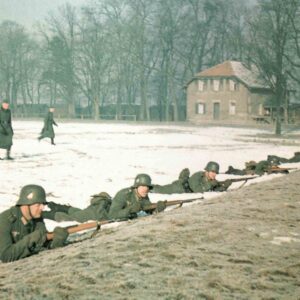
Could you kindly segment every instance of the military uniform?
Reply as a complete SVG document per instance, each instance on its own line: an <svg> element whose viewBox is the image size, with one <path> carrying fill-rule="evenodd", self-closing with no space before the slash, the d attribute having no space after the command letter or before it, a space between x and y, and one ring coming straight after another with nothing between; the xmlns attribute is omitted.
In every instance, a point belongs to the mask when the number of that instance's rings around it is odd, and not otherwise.
<svg viewBox="0 0 300 300"><path fill-rule="evenodd" d="M294 156L289 159L281 157L274 155L268 155L267 160L270 162L274 160L277 160L279 165L279 163L293 163L300 162L300 152L294 152Z"/></svg>
<svg viewBox="0 0 300 300"><path fill-rule="evenodd" d="M295 163L300 162L300 152L295 152L293 157L289 159L288 160L289 163Z"/></svg>
<svg viewBox="0 0 300 300"><path fill-rule="evenodd" d="M54 248L63 246L68 236L68 232L64 228L56 227L54 231L53 241L47 241L47 233L43 218L32 218L28 221L22 213L22 207L28 206L39 203L40 204L46 204L46 195L44 190L41 186L35 185L27 185L22 188L19 199L16 205L5 211L0 214L0 260L3 262L11 262L38 253L43 248Z"/></svg>
<svg viewBox="0 0 300 300"><path fill-rule="evenodd" d="M223 191L227 190L230 185L230 182L224 183L220 183L216 180L209 179L206 175L205 171L200 171L195 173L189 177L189 169L183 169L179 175L179 179L170 184L162 186L160 185L153 185L153 189L152 192L157 193L165 194L180 193L202 193L210 191ZM214 171L217 175L219 171L219 165L215 162L209 162L205 168L206 171Z"/></svg>
<svg viewBox="0 0 300 300"><path fill-rule="evenodd" d="M267 160L263 160L258 162L252 161L246 162L245 165L245 169L242 170L233 168L232 166L229 166L228 170L224 173L226 174L241 175L252 175L256 174L261 176L262 175L267 172L272 167L273 163Z"/></svg>
<svg viewBox="0 0 300 300"><path fill-rule="evenodd" d="M65 221L76 221L82 223L91 220L95 220L99 221L108 219L108 215L109 209L111 205L111 198L109 194L102 192L102 193L92 196L91 203L87 208L83 209L75 208L70 206L66 212L57 210L55 214L54 220L58 222Z"/></svg>
<svg viewBox="0 0 300 300"><path fill-rule="evenodd" d="M135 187L126 188L119 191L113 199L109 212L108 217L113 220L133 218L137 217L137 213L147 206L152 204L151 203L148 196L143 198L138 195Z"/></svg>
<svg viewBox="0 0 300 300"><path fill-rule="evenodd" d="M46 228L44 223L42 219L33 219L24 225L22 221L22 214L19 207L15 206L5 211L0 214L0 258L2 262L8 262L17 260L31 255L39 252L43 246L46 240Z"/></svg>
<svg viewBox="0 0 300 300"><path fill-rule="evenodd" d="M151 192L156 193L165 194L182 193L186 193L190 191L186 188L186 183L180 180L175 180L177 181L174 181L170 184L164 185L160 185L154 184L152 189Z"/></svg>
<svg viewBox="0 0 300 300"><path fill-rule="evenodd" d="M14 132L13 131L11 117L11 112L9 109L5 109L1 106L0 113L0 148L8 150L7 151L7 158L10 159L10 150L13 143L12 141Z"/></svg>
<svg viewBox="0 0 300 300"><path fill-rule="evenodd" d="M54 144L54 140L55 134L53 127L53 125L57 126L57 123L54 121L53 112L51 112L49 111L46 116L44 120L44 126L41 132L39 139L40 140L47 137L51 139L51 143Z"/></svg>
<svg viewBox="0 0 300 300"><path fill-rule="evenodd" d="M227 182L229 183L223 184L220 183L216 180L212 180L207 177L203 171L200 171L195 173L190 177L188 181L191 192L196 193L202 193L210 191L220 191L218 192L226 191L230 185L230 181Z"/></svg>

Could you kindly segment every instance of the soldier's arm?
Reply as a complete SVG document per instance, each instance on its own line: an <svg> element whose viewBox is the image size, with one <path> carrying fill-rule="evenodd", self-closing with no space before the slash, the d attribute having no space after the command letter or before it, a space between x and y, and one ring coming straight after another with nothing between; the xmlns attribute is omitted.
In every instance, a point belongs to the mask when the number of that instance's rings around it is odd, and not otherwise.
<svg viewBox="0 0 300 300"><path fill-rule="evenodd" d="M2 262L9 262L24 258L33 254L37 252L36 246L44 242L46 235L45 233L43 238L42 233L37 235L36 232L34 232L25 236L20 240L14 244L11 235L11 226L10 222L0 222L0 258ZM37 230L41 230L43 228L38 227Z"/></svg>
<svg viewBox="0 0 300 300"><path fill-rule="evenodd" d="M126 198L124 193L123 191L119 191L112 201L108 216L111 220L123 219L127 219L130 215L130 207L127 206Z"/></svg>
<svg viewBox="0 0 300 300"><path fill-rule="evenodd" d="M226 182L221 183L217 181L215 181L214 185L213 183L213 187L212 190L215 191L222 192L227 190L232 183L233 182L229 179L225 181Z"/></svg>

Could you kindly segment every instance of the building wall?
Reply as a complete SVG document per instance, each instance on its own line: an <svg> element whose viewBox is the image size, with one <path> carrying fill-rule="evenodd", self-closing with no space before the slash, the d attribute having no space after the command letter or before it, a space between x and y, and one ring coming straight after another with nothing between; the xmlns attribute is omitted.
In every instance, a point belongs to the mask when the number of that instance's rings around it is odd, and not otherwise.
<svg viewBox="0 0 300 300"><path fill-rule="evenodd" d="M253 93L241 82L235 78L204 78L200 80L206 83L199 85L199 80L194 80L190 82L187 88L187 120L195 123L203 121L224 121L230 123L241 123L247 121L252 121L252 115L264 115L263 104L266 96L258 93ZM219 117L217 120L214 111L218 105L214 103L219 103ZM216 83L219 80L219 90ZM201 107L199 109L199 103ZM201 104L203 103L205 107Z"/></svg>

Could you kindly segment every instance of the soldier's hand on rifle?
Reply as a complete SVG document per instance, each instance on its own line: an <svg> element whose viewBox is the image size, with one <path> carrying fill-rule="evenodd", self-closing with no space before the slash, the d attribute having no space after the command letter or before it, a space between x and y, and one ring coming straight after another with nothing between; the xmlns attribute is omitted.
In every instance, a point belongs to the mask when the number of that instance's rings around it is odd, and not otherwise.
<svg viewBox="0 0 300 300"><path fill-rule="evenodd" d="M228 180L225 180L223 184L224 190L227 190L232 183L232 181L230 179L226 179Z"/></svg>
<svg viewBox="0 0 300 300"><path fill-rule="evenodd" d="M161 212L165 210L166 206L165 202L163 201L158 201L157 203L156 212Z"/></svg>
<svg viewBox="0 0 300 300"><path fill-rule="evenodd" d="M54 231L52 232L54 233L53 240L51 244L51 248L55 248L64 246L67 239L69 235L67 229L60 227L55 227Z"/></svg>
<svg viewBox="0 0 300 300"><path fill-rule="evenodd" d="M46 229L44 228L39 228L37 229L25 237L28 239L28 248L32 253L37 252L42 248L46 240Z"/></svg>

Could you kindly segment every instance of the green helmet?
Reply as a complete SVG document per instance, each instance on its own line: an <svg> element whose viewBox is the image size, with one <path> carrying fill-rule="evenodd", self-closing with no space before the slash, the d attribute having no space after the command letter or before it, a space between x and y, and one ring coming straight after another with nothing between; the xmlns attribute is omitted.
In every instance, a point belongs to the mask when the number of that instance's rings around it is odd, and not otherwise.
<svg viewBox="0 0 300 300"><path fill-rule="evenodd" d="M133 187L136 188L140 186L148 186L151 190L153 187L151 183L151 177L147 174L138 174L135 179Z"/></svg>
<svg viewBox="0 0 300 300"><path fill-rule="evenodd" d="M20 194L19 199L16 205L30 205L38 203L43 204L47 204L46 199L46 194L44 188L38 185L30 184L31 185L27 185L22 188Z"/></svg>
<svg viewBox="0 0 300 300"><path fill-rule="evenodd" d="M217 175L219 172L219 164L213 161L209 161L211 162L208 162L205 168L205 170L209 172L211 171L216 173Z"/></svg>

